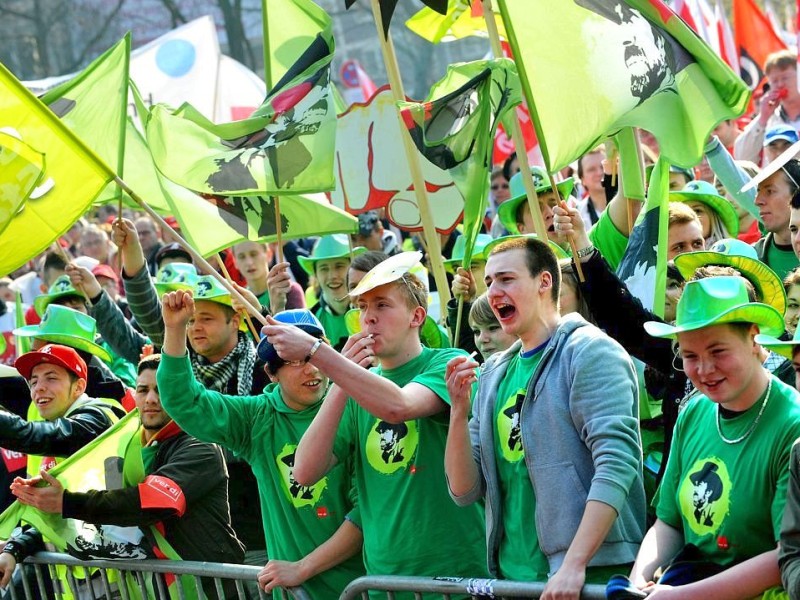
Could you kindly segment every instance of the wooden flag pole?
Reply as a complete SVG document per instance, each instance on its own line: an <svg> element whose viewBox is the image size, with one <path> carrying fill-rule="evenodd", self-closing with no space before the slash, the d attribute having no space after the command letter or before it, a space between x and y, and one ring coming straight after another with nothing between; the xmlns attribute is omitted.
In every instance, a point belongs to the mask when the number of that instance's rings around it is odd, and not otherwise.
<svg viewBox="0 0 800 600"><path fill-rule="evenodd" d="M284 262L283 244L281 226L280 203L280 196L273 196L274 204L275 217L277 241L277 262L280 263Z"/></svg>
<svg viewBox="0 0 800 600"><path fill-rule="evenodd" d="M253 336L256 343L260 340L260 336L246 310L241 310L240 313L247 325L250 332ZM233 284L233 281L224 262L224 261L219 253L215 253L216 260L223 274L227 281Z"/></svg>
<svg viewBox="0 0 800 600"><path fill-rule="evenodd" d="M523 135L519 121L515 113L515 117L511 119L511 136L515 147L525 189L529 208L537 237L543 240L548 240L547 231L540 207L529 164ZM483 9L484 18L486 23L493 54L497 59L503 57L503 53L498 29L491 3L491 0L481 0Z"/></svg>
<svg viewBox="0 0 800 600"><path fill-rule="evenodd" d="M234 297L246 307L249 313L263 325L267 325L267 321L260 311L260 307L255 307L243 296L220 274L181 236L168 225L161 216L157 213L134 192L120 177L115 175L113 180L152 218L166 231L168 231L175 241L190 254L196 265L202 267L205 272L212 276Z"/></svg>
<svg viewBox="0 0 800 600"><path fill-rule="evenodd" d="M434 224L427 195L425 181L422 171L418 152L397 109L397 117L400 124L401 136L413 182L415 194L421 218L424 236L427 242L428 256L436 284L443 313L451 297L442 260L441 245ZM390 34L385 37L382 26L381 10L379 0L370 0L371 6L390 86L395 102L405 101L405 96L397 60Z"/></svg>

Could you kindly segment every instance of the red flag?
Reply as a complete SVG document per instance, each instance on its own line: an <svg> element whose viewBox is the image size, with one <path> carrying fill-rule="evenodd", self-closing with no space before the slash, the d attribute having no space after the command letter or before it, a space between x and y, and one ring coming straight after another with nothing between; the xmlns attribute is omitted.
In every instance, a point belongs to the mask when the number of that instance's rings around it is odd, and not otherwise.
<svg viewBox="0 0 800 600"><path fill-rule="evenodd" d="M740 68L739 57L737 52L732 29L729 21L719 0L717 0L715 6L715 16L717 23L718 34L721 56L732 69L735 72L740 72Z"/></svg>
<svg viewBox="0 0 800 600"><path fill-rule="evenodd" d="M364 70L357 60L347 60L342 65L340 72L340 78L344 88L344 97L348 104L368 102L375 93L377 88L374 82Z"/></svg>
<svg viewBox="0 0 800 600"><path fill-rule="evenodd" d="M741 76L751 89L755 88L764 76L763 67L768 55L774 52L786 49L786 46L774 30L771 23L753 0L733 0L734 36L740 59Z"/></svg>

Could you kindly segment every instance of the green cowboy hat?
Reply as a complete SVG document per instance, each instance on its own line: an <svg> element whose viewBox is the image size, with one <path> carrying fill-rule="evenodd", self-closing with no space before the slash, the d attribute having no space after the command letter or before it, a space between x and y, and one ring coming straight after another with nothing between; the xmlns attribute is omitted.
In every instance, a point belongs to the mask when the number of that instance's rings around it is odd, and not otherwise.
<svg viewBox="0 0 800 600"><path fill-rule="evenodd" d="M420 340L422 344L430 348L447 348L451 347L447 333L431 316L427 316L420 330ZM361 309L351 309L345 315L345 323L349 336L361 331L360 319Z"/></svg>
<svg viewBox="0 0 800 600"><path fill-rule="evenodd" d="M758 334L755 338L755 342L771 351L776 353L790 360L793 359L794 350L800 346L800 328L797 328L792 339L787 341L779 339L776 337L764 334Z"/></svg>
<svg viewBox="0 0 800 600"><path fill-rule="evenodd" d="M84 351L96 356L104 362L109 363L113 360L109 352L94 341L97 337L96 320L88 315L67 307L51 303L47 308L41 322L37 325L30 325L15 329L13 335L23 337L31 337Z"/></svg>
<svg viewBox="0 0 800 600"><path fill-rule="evenodd" d="M521 238L529 238L538 239L537 234L527 234L525 235L519 234L514 235L502 236L491 241L484 250L484 255L487 260L489 256L494 248L499 244L506 241ZM567 259L571 257L566 251L551 240L547 240L549 248L555 253L557 259Z"/></svg>
<svg viewBox="0 0 800 600"><path fill-rule="evenodd" d="M503 226L512 234L519 234L517 223L517 212L520 205L527 201L527 197L522 177L522 173L518 172L511 178L509 185L510 199L502 203L498 209L498 217ZM531 169L536 193L540 194L552 190L548 174L542 167L532 166ZM574 180L570 178L556 184L557 189L562 199L567 199L574 186Z"/></svg>
<svg viewBox="0 0 800 600"><path fill-rule="evenodd" d="M690 181L681 191L673 191L669 193L669 200L686 203L691 202L699 202L705 205L719 218L726 230L729 237L736 237L739 232L739 220L735 210L731 203L717 192L715 186L708 182L700 180Z"/></svg>
<svg viewBox="0 0 800 600"><path fill-rule="evenodd" d="M461 235L456 240L453 247L451 258L443 261L446 270L450 273L454 273L457 267L462 265L463 260L466 240L465 235ZM493 239L489 234L478 234L472 251L471 260L485 260L485 248Z"/></svg>
<svg viewBox="0 0 800 600"><path fill-rule="evenodd" d="M48 306L57 299L70 296L76 296L85 299L85 295L74 287L66 274L58 277L48 290L46 294L39 295L34 301L34 308L39 317L43 316Z"/></svg>
<svg viewBox="0 0 800 600"><path fill-rule="evenodd" d="M309 257L298 256L298 260L302 268L311 276L315 275L315 265L317 261L341 258L350 258L351 254L349 240L347 234L334 234L321 237L315 244ZM352 249L352 256L354 257L368 251L363 247L359 246Z"/></svg>
<svg viewBox="0 0 800 600"><path fill-rule="evenodd" d="M677 317L674 326L663 322L650 321L643 324L647 333L654 337L674 339L678 333L696 330L715 325L729 323L753 323L758 325L763 333L774 336L780 335L784 330L783 316L774 308L768 304L749 302L746 285L740 276L721 276L692 281L687 283L677 307Z"/></svg>
<svg viewBox="0 0 800 600"><path fill-rule="evenodd" d="M729 266L734 268L753 284L762 302L771 305L781 314L785 313L787 301L782 281L775 272L764 263L759 260L756 250L748 244L738 239L723 239L714 243L709 250L681 254L674 259L675 266L686 280L690 280L697 268L708 265Z"/></svg>
<svg viewBox="0 0 800 600"><path fill-rule="evenodd" d="M198 278L198 274L194 265L185 263L170 263L160 268L156 276L154 285L159 297L168 292L180 290L192 290Z"/></svg>
<svg viewBox="0 0 800 600"><path fill-rule="evenodd" d="M669 165L669 173L676 173L684 175L687 179L687 181L691 181L695 180L695 176L693 170L680 167L676 165ZM655 164L646 166L645 171L645 181L648 186Z"/></svg>

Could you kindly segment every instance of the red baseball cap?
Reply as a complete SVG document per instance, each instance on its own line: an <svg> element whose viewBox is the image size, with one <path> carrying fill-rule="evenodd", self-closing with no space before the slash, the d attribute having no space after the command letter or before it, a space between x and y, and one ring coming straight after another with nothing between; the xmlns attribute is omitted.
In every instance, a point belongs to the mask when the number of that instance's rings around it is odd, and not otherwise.
<svg viewBox="0 0 800 600"><path fill-rule="evenodd" d="M85 362L77 352L72 348L66 346L55 344L47 344L37 351L29 352L21 356L16 360L14 365L17 370L26 380L30 380L32 369L36 366L43 363L48 363L60 366L75 374L80 379L87 379L87 374L88 370Z"/></svg>
<svg viewBox="0 0 800 600"><path fill-rule="evenodd" d="M102 263L95 266L92 270L92 274L96 277L104 277L112 280L117 283L119 282L119 277L111 266Z"/></svg>

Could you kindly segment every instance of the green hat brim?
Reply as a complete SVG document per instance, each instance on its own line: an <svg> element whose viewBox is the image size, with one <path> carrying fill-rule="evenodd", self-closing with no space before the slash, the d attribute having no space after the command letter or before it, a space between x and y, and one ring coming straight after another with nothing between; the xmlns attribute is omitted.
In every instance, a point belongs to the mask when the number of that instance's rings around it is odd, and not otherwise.
<svg viewBox="0 0 800 600"><path fill-rule="evenodd" d="M34 308L39 317L43 316L49 304L60 298L71 296L76 296L85 299L85 296L76 290L73 290L51 294L44 294L37 297L34 301Z"/></svg>
<svg viewBox="0 0 800 600"><path fill-rule="evenodd" d="M113 360L111 355L106 349L99 345L84 338L64 333L54 333L50 332L42 333L38 325L29 325L13 330L13 335L21 337L28 337L37 338L48 342L62 345L87 352L97 357L104 362L109 363Z"/></svg>
<svg viewBox="0 0 800 600"><path fill-rule="evenodd" d="M699 202L709 207L718 217L727 231L728 237L735 238L739 235L739 220L735 210L731 204L724 198L715 195L693 192L674 191L669 193L669 197L670 201L677 201L685 203L692 201Z"/></svg>
<svg viewBox="0 0 800 600"><path fill-rule="evenodd" d="M187 291L193 290L193 286L191 284L181 283L154 283L155 288L158 296L160 298L167 293L180 290Z"/></svg>
<svg viewBox="0 0 800 600"><path fill-rule="evenodd" d="M444 266L446 271L451 274L454 274L457 268L462 265L463 259L461 258L457 258L455 259L447 259L443 261ZM486 248L482 248L481 250L472 254L470 261L479 260L485 260L486 258L484 253Z"/></svg>
<svg viewBox="0 0 800 600"><path fill-rule="evenodd" d="M320 261L344 258L350 259L351 253L349 250L335 255L315 257L308 257L298 256L297 258L300 265L308 275L313 276L315 275L315 264ZM359 246L352 249L352 258L364 253L368 250L363 246Z"/></svg>
<svg viewBox="0 0 800 600"><path fill-rule="evenodd" d="M512 234L520 234L517 224L516 215L519 207L523 202L527 202L527 194L521 194L510 199L502 203L498 208L498 217L502 225ZM562 199L566 199L570 194L574 187L574 180L570 178L556 184L559 193ZM543 193L552 190L551 186L548 184L543 186L539 186L535 188L537 194Z"/></svg>
<svg viewBox="0 0 800 600"><path fill-rule="evenodd" d="M509 240L521 238L529 238L539 239L536 234L515 234L497 238L488 244L484 250L486 259L488 259L492 249L499 244ZM555 255L557 259L565 259L570 258L570 255L562 248L548 238L547 241L548 245Z"/></svg>
<svg viewBox="0 0 800 600"><path fill-rule="evenodd" d="M758 334L755 338L756 343L792 361L794 349L800 346L800 339L795 339L787 341L765 334Z"/></svg>
<svg viewBox="0 0 800 600"><path fill-rule="evenodd" d="M782 315L773 307L767 304L759 303L745 303L731 308L708 319L673 326L669 324L655 321L644 322L644 328L649 335L660 338L675 339L678 333L692 331L715 325L734 323L752 323L759 326L760 332L772 336L779 336L784 330L784 323Z"/></svg>
<svg viewBox="0 0 800 600"><path fill-rule="evenodd" d="M194 298L194 302L203 301L211 302L232 308L232 300L228 293L211 296L207 296L200 298ZM240 318L239 330L246 332L248 331L248 327L244 318Z"/></svg>
<svg viewBox="0 0 800 600"><path fill-rule="evenodd" d="M674 264L686 281L690 280L697 268L708 265L729 266L737 270L752 283L759 295L762 302L773 306L781 315L785 313L787 302L782 282L775 272L762 262L745 256L728 255L712 251L701 251L681 254L674 258Z"/></svg>

